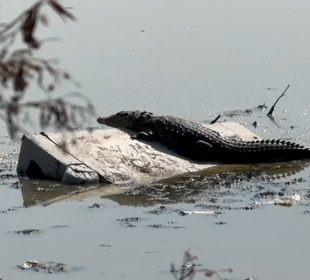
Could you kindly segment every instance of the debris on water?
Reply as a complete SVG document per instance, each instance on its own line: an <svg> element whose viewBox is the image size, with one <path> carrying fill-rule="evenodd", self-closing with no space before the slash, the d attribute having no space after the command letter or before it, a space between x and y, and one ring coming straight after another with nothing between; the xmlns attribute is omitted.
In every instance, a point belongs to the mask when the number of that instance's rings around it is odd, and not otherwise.
<svg viewBox="0 0 310 280"><path fill-rule="evenodd" d="M147 213L159 215L159 214L163 214L172 213L174 210L163 205L162 205L157 208L153 210L148 211Z"/></svg>
<svg viewBox="0 0 310 280"><path fill-rule="evenodd" d="M269 107L264 103L252 108L244 109L234 110L230 111L226 111L220 114L223 116L232 118L235 117L248 116L255 113L259 112L264 111Z"/></svg>
<svg viewBox="0 0 310 280"><path fill-rule="evenodd" d="M119 221L121 223L136 222L138 222L146 219L147 218L139 217L124 217L126 218L117 219L117 221Z"/></svg>
<svg viewBox="0 0 310 280"><path fill-rule="evenodd" d="M56 229L61 228L65 228L70 226L68 225L55 225L50 227L51 228L55 228Z"/></svg>
<svg viewBox="0 0 310 280"><path fill-rule="evenodd" d="M171 265L170 272L174 274L179 273L187 278L188 277L192 274L193 274L193 270L194 271L197 264L193 263L185 263L184 265L183 263L179 269L176 269L174 265ZM184 279L186 278L181 278ZM200 264L199 266L201 266Z"/></svg>
<svg viewBox="0 0 310 280"><path fill-rule="evenodd" d="M155 254L159 253L159 251L144 251L144 254Z"/></svg>
<svg viewBox="0 0 310 280"><path fill-rule="evenodd" d="M148 218L140 217L124 217L126 218L117 219L117 220L120 224L125 226L128 227L135 227L137 226L132 223L135 223L140 222L145 220Z"/></svg>
<svg viewBox="0 0 310 280"><path fill-rule="evenodd" d="M144 204L153 204L160 203L164 205L150 211L151 214L170 214L174 212L171 206L167 206L168 204L184 202L188 204L205 203L213 206L207 210L252 210L259 206L252 204L253 197L262 192L269 190L286 193L289 186L296 186L299 188L301 183L306 184L304 177L297 177L296 175L304 170L310 164L303 162L296 162L269 164L218 166L203 172L194 173L190 173L171 179L151 184L147 184L135 189L134 192L126 192L123 196L134 196Z"/></svg>
<svg viewBox="0 0 310 280"><path fill-rule="evenodd" d="M255 197L265 198L278 196L282 197L286 194L283 192L279 192L273 191L267 190L269 191L260 192L255 195Z"/></svg>
<svg viewBox="0 0 310 280"><path fill-rule="evenodd" d="M283 196L281 197L277 196L271 199L262 201L256 201L255 204L260 206L265 205L277 205L286 207L290 207L297 204L301 202L302 199L300 194L293 194L295 195L287 196Z"/></svg>
<svg viewBox="0 0 310 280"><path fill-rule="evenodd" d="M184 226L175 226L171 225L155 224L151 224L153 225L149 225L146 227L161 229L174 229L187 228Z"/></svg>
<svg viewBox="0 0 310 280"><path fill-rule="evenodd" d="M37 229L23 229L25 230L21 230L13 231L13 233L21 235L28 235L39 234L43 233L43 230Z"/></svg>
<svg viewBox="0 0 310 280"><path fill-rule="evenodd" d="M243 206L237 207L239 206L233 207L235 206L218 205L203 204L199 204L195 206L198 207L205 208L209 209L220 210L244 210L248 211L249 210L253 210L257 208L258 206L256 204L252 206ZM217 210L214 214L214 215L218 215L217 216L222 214L222 212L218 211Z"/></svg>
<svg viewBox="0 0 310 280"><path fill-rule="evenodd" d="M174 211L178 213L178 214L182 216L189 215L197 215L195 214L204 215L215 215L216 213L215 211L211 210L200 211L190 210L176 210Z"/></svg>
<svg viewBox="0 0 310 280"><path fill-rule="evenodd" d="M0 174L0 179L3 180L16 179L17 177L18 176L14 173L3 173L5 174Z"/></svg>
<svg viewBox="0 0 310 280"><path fill-rule="evenodd" d="M18 209L22 207L20 206L15 206L17 207L12 207L5 210L0 210L0 213L5 214L9 213L10 212L16 211Z"/></svg>
<svg viewBox="0 0 310 280"><path fill-rule="evenodd" d="M13 182L10 186L11 187L14 189L19 189L20 188L20 184L19 181L15 181L17 182Z"/></svg>
<svg viewBox="0 0 310 280"><path fill-rule="evenodd" d="M11 168L7 168L9 169L5 169L5 171L1 170L0 172L0 176L1 186L7 185L6 186L16 189L18 189L20 188L20 184L18 180L17 175L15 171L16 170L11 170ZM1 161L1 156L0 159Z"/></svg>
<svg viewBox="0 0 310 280"><path fill-rule="evenodd" d="M157 208L148 212L148 213L153 214L159 215L160 214L167 214L176 213L180 215L180 216L195 215L197 214L202 215L213 215L217 214L215 211L211 210L205 210L201 211L197 210L184 210L169 208L165 206L161 206Z"/></svg>
<svg viewBox="0 0 310 280"><path fill-rule="evenodd" d="M42 262L34 260L31 260L27 261L21 265L18 265L17 267L23 270L29 270L33 271L38 272L55 273L68 272L68 270L67 265L63 264L64 263L46 262Z"/></svg>
<svg viewBox="0 0 310 280"><path fill-rule="evenodd" d="M293 196L282 199L275 200L274 204L276 205L285 206L289 207L294 205L301 201L301 195L299 194L294 194Z"/></svg>
<svg viewBox="0 0 310 280"><path fill-rule="evenodd" d="M54 191L52 188L44 187L39 186L39 187L34 188L34 191L38 192L42 192L46 193Z"/></svg>
<svg viewBox="0 0 310 280"><path fill-rule="evenodd" d="M147 226L147 227L159 229L178 229L187 228L184 226L180 226L176 225L176 222L175 221L171 221L166 224L152 224Z"/></svg>
<svg viewBox="0 0 310 280"><path fill-rule="evenodd" d="M101 244L98 246L103 247L111 247L113 245L107 244Z"/></svg>
<svg viewBox="0 0 310 280"><path fill-rule="evenodd" d="M95 203L94 203L91 205L87 207L91 209L92 208L101 208L105 206L103 204Z"/></svg>
<svg viewBox="0 0 310 280"><path fill-rule="evenodd" d="M228 223L221 221L217 222L214 223L217 225L226 225Z"/></svg>
<svg viewBox="0 0 310 280"><path fill-rule="evenodd" d="M223 273L231 273L234 271L230 268L217 270L206 268L204 268L201 264L197 263L197 257L193 255L187 250L184 254L183 261L182 265L178 269L172 262L170 266L170 271L174 277L174 279L194 279L197 274L201 274L205 276L210 278L214 276L216 276L218 280L219 279L227 279L226 277L224 278L220 275Z"/></svg>

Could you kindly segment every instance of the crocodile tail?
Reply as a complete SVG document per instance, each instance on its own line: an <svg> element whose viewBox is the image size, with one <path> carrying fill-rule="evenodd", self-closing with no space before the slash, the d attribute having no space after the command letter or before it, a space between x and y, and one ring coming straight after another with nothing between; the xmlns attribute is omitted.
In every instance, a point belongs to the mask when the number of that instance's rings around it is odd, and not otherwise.
<svg viewBox="0 0 310 280"><path fill-rule="evenodd" d="M294 142L278 139L264 139L262 140L246 141L244 145L249 147L249 148L253 147L253 149L260 148L265 148L270 150L277 149L303 150L308 150L309 152L309 148L305 148L304 146Z"/></svg>
<svg viewBox="0 0 310 280"><path fill-rule="evenodd" d="M224 159L226 161L232 161L246 163L253 162L276 162L285 161L306 159L310 159L310 149L303 146L299 144L289 141L277 139L267 139L265 140L245 141L235 142L231 142L228 149ZM229 153L233 153L229 156L228 155Z"/></svg>

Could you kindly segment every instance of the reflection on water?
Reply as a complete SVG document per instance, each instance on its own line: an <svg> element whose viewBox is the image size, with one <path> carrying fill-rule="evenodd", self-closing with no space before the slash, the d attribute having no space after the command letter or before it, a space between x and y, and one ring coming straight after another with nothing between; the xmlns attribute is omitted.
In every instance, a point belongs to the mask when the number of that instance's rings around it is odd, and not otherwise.
<svg viewBox="0 0 310 280"><path fill-rule="evenodd" d="M271 196L283 196L298 193L303 193L304 202L309 202L309 192L307 184L308 168L309 162L304 161L270 164L242 165L222 165L214 167L195 173L185 174L148 185L101 185L89 187L81 186L65 186L54 182L24 179L18 180L15 170L19 145L11 142L6 136L1 138L2 145L0 178L2 182L2 186L10 188L11 199L2 203L3 209L18 206L15 201L17 195L22 196L22 205L26 207L38 204L45 205L65 200L77 200L89 197L97 197L108 198L121 205L146 206L158 203L177 203L182 202L193 203L200 202L212 207L249 207L255 200ZM12 190L20 188L19 193ZM8 192L1 194L7 196Z"/></svg>
<svg viewBox="0 0 310 280"><path fill-rule="evenodd" d="M68 186L57 183L50 181L40 180L20 179L21 191L23 198L23 203L25 207L27 207L55 199L58 197L66 197L74 195L81 191L85 191L88 189L82 189L77 186Z"/></svg>
<svg viewBox="0 0 310 280"><path fill-rule="evenodd" d="M185 174L155 183L146 185L126 185L122 186L110 185L100 185L92 187L74 186L66 186L47 181L33 180L20 180L24 206L29 206L37 204L46 205L64 200L77 200L93 196L111 199L121 205L143 206L147 206L159 203L172 203L189 202L194 203L199 201L222 207L227 204L240 206L248 205L250 201L267 193L280 195L289 192L293 192L293 187L297 187L300 192L303 180L299 179L300 174L310 163L306 161L298 161L294 162L269 164L243 165L222 165L214 167L195 173Z"/></svg>
<svg viewBox="0 0 310 280"><path fill-rule="evenodd" d="M224 165L218 166L195 173L187 174L172 178L153 184L140 187L126 192L120 195L108 196L110 198L122 204L129 203L135 203L135 205L149 205L157 203L178 203L182 202L191 203L195 203L200 202L209 203L211 207L224 207L228 204L231 209L235 207L246 207L258 197L266 195L267 193L277 195L287 195L295 191L302 192L302 187L307 188L306 182L301 179L303 175L302 173L310 163L305 161L296 162L272 164L242 165Z"/></svg>
<svg viewBox="0 0 310 280"><path fill-rule="evenodd" d="M50 181L46 180L40 180L20 179L21 192L23 199L23 205L26 207L33 206L39 204L45 206L61 201L68 200L80 200L89 197L104 196L112 194L116 194L125 192L131 186L119 186L107 184L108 185L103 184L91 186L75 185L64 185Z"/></svg>

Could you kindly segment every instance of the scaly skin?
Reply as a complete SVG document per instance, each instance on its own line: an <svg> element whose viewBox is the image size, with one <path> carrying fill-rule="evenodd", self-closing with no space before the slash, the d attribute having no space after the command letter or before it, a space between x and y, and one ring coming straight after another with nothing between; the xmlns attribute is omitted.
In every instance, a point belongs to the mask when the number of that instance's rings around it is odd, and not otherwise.
<svg viewBox="0 0 310 280"><path fill-rule="evenodd" d="M138 111L122 111L106 118L98 118L98 123L103 124L123 130L130 130L136 132L136 136L133 138L151 141L157 141L165 145L178 154L192 160L210 162L235 163L275 162L305 159L310 159L310 150L298 144L280 139L249 141L240 141L230 140L219 135L220 134L197 123L180 118L169 116L155 116L151 113Z"/></svg>

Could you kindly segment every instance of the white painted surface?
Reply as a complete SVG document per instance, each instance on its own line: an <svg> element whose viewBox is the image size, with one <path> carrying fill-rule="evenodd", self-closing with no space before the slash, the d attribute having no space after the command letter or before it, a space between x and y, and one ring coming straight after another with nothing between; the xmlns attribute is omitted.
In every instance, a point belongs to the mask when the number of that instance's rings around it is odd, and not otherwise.
<svg viewBox="0 0 310 280"><path fill-rule="evenodd" d="M29 172L29 163L32 161L36 163L47 178L72 184L95 183L101 181L106 181L116 184L131 183L129 182L142 183L156 181L166 178L189 172L195 172L215 165L214 164L202 163L198 163L188 160L177 155L162 145L152 142L144 142L131 139L129 135L116 129L96 129L91 132L87 131L81 131L73 133L59 134L53 133L32 135L32 137L24 137L21 148L18 166L18 173L23 176L27 176ZM225 137L235 137L245 140L250 140L257 139L256 135L241 125L233 122L219 123L206 126L219 132ZM63 152L65 148L67 152Z"/></svg>

